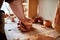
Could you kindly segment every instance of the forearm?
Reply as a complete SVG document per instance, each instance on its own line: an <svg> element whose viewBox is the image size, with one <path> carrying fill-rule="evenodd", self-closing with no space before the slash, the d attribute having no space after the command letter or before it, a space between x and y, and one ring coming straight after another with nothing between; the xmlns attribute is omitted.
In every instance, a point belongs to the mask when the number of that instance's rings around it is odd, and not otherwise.
<svg viewBox="0 0 60 40"><path fill-rule="evenodd" d="M23 12L22 0L14 0L10 2L7 3L9 3L12 10L20 20L25 20L24 11Z"/></svg>
<svg viewBox="0 0 60 40"><path fill-rule="evenodd" d="M56 16L54 22L55 29L60 33L60 0L57 7Z"/></svg>
<svg viewBox="0 0 60 40"><path fill-rule="evenodd" d="M55 20L55 24L58 25L60 25L60 0L57 7L57 8Z"/></svg>

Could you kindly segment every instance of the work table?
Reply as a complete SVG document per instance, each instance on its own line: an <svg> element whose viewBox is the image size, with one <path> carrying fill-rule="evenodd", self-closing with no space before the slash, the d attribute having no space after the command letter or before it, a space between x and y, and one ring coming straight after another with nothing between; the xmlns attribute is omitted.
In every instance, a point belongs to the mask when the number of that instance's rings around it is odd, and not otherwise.
<svg viewBox="0 0 60 40"><path fill-rule="evenodd" d="M33 28L36 28L34 29L36 30L25 33L22 33L18 28L17 23L12 23L14 22L6 24L5 23L5 27L4 30L5 28L5 32L7 39L8 40L39 40L37 39L41 40L39 39L44 40L54 40L59 36L60 38L60 34L55 31L54 29L44 28L42 25L38 24L33 24ZM39 37L39 38L38 39L38 37Z"/></svg>

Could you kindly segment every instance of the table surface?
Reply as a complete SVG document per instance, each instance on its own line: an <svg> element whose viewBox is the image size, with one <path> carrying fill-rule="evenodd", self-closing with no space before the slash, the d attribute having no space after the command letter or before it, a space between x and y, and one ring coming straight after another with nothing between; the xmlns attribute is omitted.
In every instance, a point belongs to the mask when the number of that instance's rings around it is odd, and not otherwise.
<svg viewBox="0 0 60 40"><path fill-rule="evenodd" d="M5 25L5 29L4 27L5 31L5 32L7 39L8 40L20 40L18 39L23 40L30 40L26 38L28 38L34 36L32 35L40 34L40 36L43 35L48 36L54 38L58 37L59 35L60 37L60 34L55 31L55 30L47 28L43 28L43 26L39 24L33 24L33 27L37 29L33 31L25 33L23 33L19 30L18 30L17 26L18 28L17 23L12 23L14 22L6 24ZM34 38L33 40L35 40ZM51 40L53 40L52 38ZM31 38L31 40L32 40L32 39ZM44 40L44 39L43 38L43 40ZM46 40L47 40L47 39L46 38Z"/></svg>

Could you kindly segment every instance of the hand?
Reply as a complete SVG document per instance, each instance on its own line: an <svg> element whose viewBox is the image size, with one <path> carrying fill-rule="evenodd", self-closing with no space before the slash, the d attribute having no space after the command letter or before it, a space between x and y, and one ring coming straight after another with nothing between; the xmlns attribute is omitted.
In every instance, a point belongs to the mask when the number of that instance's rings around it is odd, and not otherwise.
<svg viewBox="0 0 60 40"><path fill-rule="evenodd" d="M32 23L27 23L26 21L23 25L23 23L19 21L18 25L18 29L22 31L23 32L28 32L32 30L33 28L32 27Z"/></svg>

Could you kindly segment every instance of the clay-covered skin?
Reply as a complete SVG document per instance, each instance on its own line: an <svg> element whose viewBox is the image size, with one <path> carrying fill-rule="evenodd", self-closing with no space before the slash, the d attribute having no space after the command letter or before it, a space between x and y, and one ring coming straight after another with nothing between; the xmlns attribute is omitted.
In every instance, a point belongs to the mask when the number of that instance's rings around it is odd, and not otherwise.
<svg viewBox="0 0 60 40"><path fill-rule="evenodd" d="M60 33L60 0L59 1L59 3L57 9L56 16L54 22L55 30Z"/></svg>

